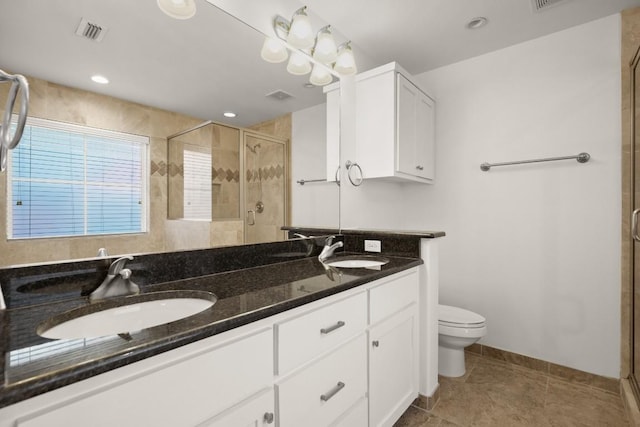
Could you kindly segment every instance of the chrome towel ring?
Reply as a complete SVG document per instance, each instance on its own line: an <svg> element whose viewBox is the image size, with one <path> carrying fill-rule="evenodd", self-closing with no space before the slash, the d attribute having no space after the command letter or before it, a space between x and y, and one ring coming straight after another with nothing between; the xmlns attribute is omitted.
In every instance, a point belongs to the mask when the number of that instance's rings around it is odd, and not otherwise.
<svg viewBox="0 0 640 427"><path fill-rule="evenodd" d="M11 82L7 100L5 105L5 109L2 121L0 125L0 172L4 171L6 168L8 150L13 149L18 145L22 136L28 113L29 95L29 87L27 79L21 75L12 75L0 70L0 82ZM11 136L11 119L18 94L20 94L20 107L15 132Z"/></svg>

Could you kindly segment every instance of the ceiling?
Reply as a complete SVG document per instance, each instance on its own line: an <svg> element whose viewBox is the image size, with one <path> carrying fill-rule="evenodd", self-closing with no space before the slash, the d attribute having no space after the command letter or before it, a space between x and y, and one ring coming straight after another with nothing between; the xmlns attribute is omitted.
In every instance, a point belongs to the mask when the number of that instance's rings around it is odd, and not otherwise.
<svg viewBox="0 0 640 427"><path fill-rule="evenodd" d="M0 0L0 69L104 94L201 118L245 126L324 102L322 88L304 88L308 77L291 76L285 70L286 64L267 64L259 58L263 35L203 0L196 0L198 9L196 17L183 21L171 19L158 10L155 0ZM535 38L616 13L627 8L640 6L640 0L565 0L541 12L533 12L530 0L348 0L306 0L314 27L326 22L332 25L339 39L353 40L360 71L392 61L397 61L410 72L415 74ZM103 41L96 43L73 34L82 17L108 28ZM289 18L282 10L282 0L232 0L236 5L244 2L247 13L273 5L275 10ZM476 16L484 16L490 21L484 28L467 30L464 25ZM95 73L106 75L111 83L100 87L88 79ZM276 90L289 92L293 97L283 101L264 96ZM238 117L232 120L221 117L225 110L237 111ZM287 8L292 5L302 6L302 2L287 0Z"/></svg>

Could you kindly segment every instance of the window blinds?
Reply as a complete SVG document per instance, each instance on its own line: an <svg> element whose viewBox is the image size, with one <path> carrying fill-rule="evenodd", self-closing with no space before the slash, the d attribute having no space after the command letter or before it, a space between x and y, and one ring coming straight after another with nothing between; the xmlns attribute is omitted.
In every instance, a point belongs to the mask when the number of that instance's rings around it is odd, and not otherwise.
<svg viewBox="0 0 640 427"><path fill-rule="evenodd" d="M29 119L20 143L11 153L9 173L9 237L14 238L30 238L109 234L137 233L146 231L146 165L148 138L49 121Z"/></svg>

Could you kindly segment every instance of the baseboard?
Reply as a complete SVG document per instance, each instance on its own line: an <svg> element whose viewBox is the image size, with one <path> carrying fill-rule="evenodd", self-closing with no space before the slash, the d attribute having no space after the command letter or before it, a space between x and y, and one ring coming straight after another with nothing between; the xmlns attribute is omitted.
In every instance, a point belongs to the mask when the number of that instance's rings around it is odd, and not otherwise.
<svg viewBox="0 0 640 427"><path fill-rule="evenodd" d="M440 390L438 386L435 390L432 396L425 396L421 394L413 401L412 406L425 410L430 411L440 399Z"/></svg>
<svg viewBox="0 0 640 427"><path fill-rule="evenodd" d="M628 379L622 379L620 382L621 387L620 392L622 399L629 421L632 426L640 426L640 411L638 407L637 403L632 391L631 386Z"/></svg>
<svg viewBox="0 0 640 427"><path fill-rule="evenodd" d="M564 380L570 382L585 385L616 394L620 394L620 380L616 378L611 378L590 373L538 359L476 343L466 348L465 351L474 354L506 362L538 371Z"/></svg>

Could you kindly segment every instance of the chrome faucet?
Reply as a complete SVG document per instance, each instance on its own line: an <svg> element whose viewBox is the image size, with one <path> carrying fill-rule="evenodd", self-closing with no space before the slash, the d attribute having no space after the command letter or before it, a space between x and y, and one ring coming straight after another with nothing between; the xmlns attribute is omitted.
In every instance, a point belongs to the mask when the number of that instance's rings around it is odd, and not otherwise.
<svg viewBox="0 0 640 427"><path fill-rule="evenodd" d="M133 260L133 256L124 256L114 261L110 266L106 277L98 288L93 291L89 296L90 302L95 302L104 299L119 296L138 294L140 291L139 286L132 282L130 278L132 273L130 269L124 268L127 261Z"/></svg>
<svg viewBox="0 0 640 427"><path fill-rule="evenodd" d="M339 241L333 244L331 243L336 236L329 236L325 241L325 245L322 251L318 257L318 259L322 262L333 255L334 251L338 248L343 247L343 242Z"/></svg>

